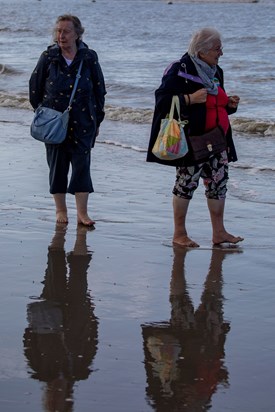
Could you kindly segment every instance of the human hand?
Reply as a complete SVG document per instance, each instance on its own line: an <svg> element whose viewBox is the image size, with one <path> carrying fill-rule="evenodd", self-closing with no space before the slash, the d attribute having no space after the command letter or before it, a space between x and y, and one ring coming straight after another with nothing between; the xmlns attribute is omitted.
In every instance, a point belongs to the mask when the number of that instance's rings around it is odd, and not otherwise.
<svg viewBox="0 0 275 412"><path fill-rule="evenodd" d="M202 88L193 93L189 95L190 99L190 104L203 103L205 103L207 98L207 90L204 88Z"/></svg>
<svg viewBox="0 0 275 412"><path fill-rule="evenodd" d="M229 96L228 101L228 107L233 109L237 108L240 100L239 96L235 95L233 96Z"/></svg>

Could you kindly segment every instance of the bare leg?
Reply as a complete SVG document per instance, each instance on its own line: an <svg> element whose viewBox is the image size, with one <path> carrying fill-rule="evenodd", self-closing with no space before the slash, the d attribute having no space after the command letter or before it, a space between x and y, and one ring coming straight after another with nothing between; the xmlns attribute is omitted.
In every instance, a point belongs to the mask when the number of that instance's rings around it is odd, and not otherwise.
<svg viewBox="0 0 275 412"><path fill-rule="evenodd" d="M56 222L59 223L68 223L67 209L66 202L66 194L64 193L57 193L53 195L56 207Z"/></svg>
<svg viewBox="0 0 275 412"><path fill-rule="evenodd" d="M96 223L88 216L88 210L87 212L88 206L88 201L89 193L87 192L76 192L75 195L77 211L77 215L78 223L82 224L85 226L92 226Z"/></svg>
<svg viewBox="0 0 275 412"><path fill-rule="evenodd" d="M173 244L178 246L185 247L199 247L199 245L188 237L186 227L186 217L189 204L190 200L186 199L180 198L174 195L173 199L174 221L174 229Z"/></svg>
<svg viewBox="0 0 275 412"><path fill-rule="evenodd" d="M80 224L77 228L77 233L73 251L72 253L75 255L80 255L84 256L88 254L88 250L86 241L86 237L87 233L90 229L89 227L85 227L82 225L81 227Z"/></svg>
<svg viewBox="0 0 275 412"><path fill-rule="evenodd" d="M244 239L241 237L236 237L226 231L224 225L224 215L225 199L207 199L208 206L210 214L213 232L213 236L212 240L214 245L224 243L231 243L236 244Z"/></svg>

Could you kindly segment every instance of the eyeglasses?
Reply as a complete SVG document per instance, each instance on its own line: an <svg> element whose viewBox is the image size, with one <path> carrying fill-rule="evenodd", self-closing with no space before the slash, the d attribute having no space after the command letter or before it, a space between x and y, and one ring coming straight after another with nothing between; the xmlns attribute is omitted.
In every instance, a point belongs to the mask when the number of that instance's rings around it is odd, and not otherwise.
<svg viewBox="0 0 275 412"><path fill-rule="evenodd" d="M56 31L57 34L62 34L62 33L66 35L71 34L69 33L73 32L73 29L64 29L64 30L60 28L61 29L57 28Z"/></svg>
<svg viewBox="0 0 275 412"><path fill-rule="evenodd" d="M210 51L213 51L218 53L222 53L223 51L223 47L217 47L213 49L210 49Z"/></svg>

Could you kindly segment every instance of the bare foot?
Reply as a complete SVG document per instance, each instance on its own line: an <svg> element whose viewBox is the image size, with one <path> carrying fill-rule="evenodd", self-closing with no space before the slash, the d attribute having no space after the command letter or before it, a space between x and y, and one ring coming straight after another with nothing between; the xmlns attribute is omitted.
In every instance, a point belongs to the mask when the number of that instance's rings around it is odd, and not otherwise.
<svg viewBox="0 0 275 412"><path fill-rule="evenodd" d="M173 245L175 246L186 247L190 247L194 248L199 247L199 244L198 244L191 239L187 236L182 236L173 239Z"/></svg>
<svg viewBox="0 0 275 412"><path fill-rule="evenodd" d="M56 222L55 233L49 246L49 250L62 250L64 249L66 230L67 232L67 226L63 224L57 223Z"/></svg>
<svg viewBox="0 0 275 412"><path fill-rule="evenodd" d="M82 216L78 215L78 224L80 224L87 227L91 227L95 225L95 221L92 220L88 215Z"/></svg>
<svg viewBox="0 0 275 412"><path fill-rule="evenodd" d="M95 226L94 225L88 226L81 224L83 223L78 223L77 230L77 235L80 236L84 236L89 232L95 229Z"/></svg>
<svg viewBox="0 0 275 412"><path fill-rule="evenodd" d="M238 236L236 237L226 232L217 236L213 236L213 245L220 245L224 243L229 243L236 244L244 240L244 238Z"/></svg>
<svg viewBox="0 0 275 412"><path fill-rule="evenodd" d="M62 223L67 224L68 222L68 220L67 211L57 211L56 214L56 223Z"/></svg>

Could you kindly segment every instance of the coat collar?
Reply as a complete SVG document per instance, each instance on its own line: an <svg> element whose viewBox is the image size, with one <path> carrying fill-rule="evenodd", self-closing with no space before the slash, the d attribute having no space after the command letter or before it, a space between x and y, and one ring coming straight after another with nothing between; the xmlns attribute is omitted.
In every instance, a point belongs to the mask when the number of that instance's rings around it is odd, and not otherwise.
<svg viewBox="0 0 275 412"><path fill-rule="evenodd" d="M61 56L61 50L58 44L56 43L47 47L47 52L49 56L52 60L59 60ZM82 59L88 58L87 57L87 53L84 52L89 50L89 49L87 45L82 41L80 41L78 45L77 56L78 58L78 56Z"/></svg>

